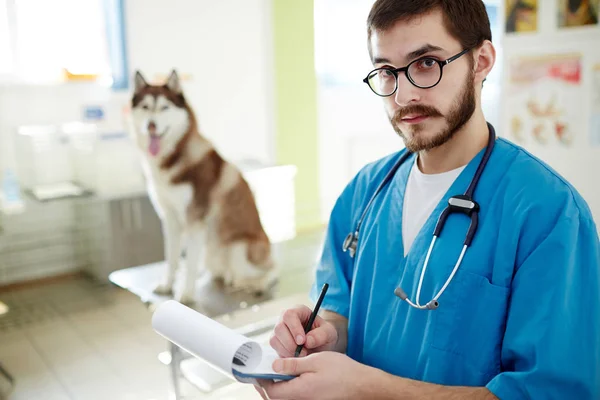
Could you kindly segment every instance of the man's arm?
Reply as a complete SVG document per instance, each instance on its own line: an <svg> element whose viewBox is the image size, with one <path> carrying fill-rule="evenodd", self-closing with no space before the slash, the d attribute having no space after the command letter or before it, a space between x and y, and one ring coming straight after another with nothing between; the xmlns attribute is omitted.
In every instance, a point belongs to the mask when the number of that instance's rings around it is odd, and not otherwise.
<svg viewBox="0 0 600 400"><path fill-rule="evenodd" d="M305 400L319 398L327 399L340 398L351 400L355 399L396 400L446 399L453 400L497 400L496 396L483 387L471 387L445 386L421 382L395 376L378 369L359 363L346 355L330 351L325 351L312 354L306 357L289 357L276 360L273 365L273 369L279 373L294 375L299 377L285 382L262 382L262 385L270 398Z"/></svg>
<svg viewBox="0 0 600 400"><path fill-rule="evenodd" d="M322 318L331 323L335 328L337 332L338 338L335 346L333 350L340 353L346 353L347 344L348 319L341 315L332 311L324 310L322 316Z"/></svg>
<svg viewBox="0 0 600 400"><path fill-rule="evenodd" d="M363 385L364 391L361 397L380 400L414 400L427 399L462 400L466 399L471 400L497 400L498 398L487 389L483 387L446 386L423 382L394 376L377 369L372 369L372 378L368 380L373 384Z"/></svg>

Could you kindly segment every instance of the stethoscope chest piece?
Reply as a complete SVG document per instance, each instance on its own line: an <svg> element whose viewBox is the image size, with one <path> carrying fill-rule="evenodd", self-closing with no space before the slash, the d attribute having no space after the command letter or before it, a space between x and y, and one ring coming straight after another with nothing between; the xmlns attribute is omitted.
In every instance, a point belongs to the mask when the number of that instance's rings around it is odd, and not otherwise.
<svg viewBox="0 0 600 400"><path fill-rule="evenodd" d="M349 233L346 237L343 244L343 250L344 252L348 251L350 256L350 257L354 258L356 252L358 237L357 231L353 233Z"/></svg>

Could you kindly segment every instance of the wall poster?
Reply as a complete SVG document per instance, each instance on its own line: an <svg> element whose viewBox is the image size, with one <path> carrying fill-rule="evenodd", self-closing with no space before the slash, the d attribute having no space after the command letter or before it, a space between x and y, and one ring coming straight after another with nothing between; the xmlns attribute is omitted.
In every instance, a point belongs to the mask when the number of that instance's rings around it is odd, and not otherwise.
<svg viewBox="0 0 600 400"><path fill-rule="evenodd" d="M598 24L598 11L600 3L600 0L559 0L558 9L558 26L562 28L567 27L573 27L590 25L594 25Z"/></svg>
<svg viewBox="0 0 600 400"><path fill-rule="evenodd" d="M520 32L533 32L537 31L538 13L538 0L505 0L505 13L506 19L505 29L507 33Z"/></svg>
<svg viewBox="0 0 600 400"><path fill-rule="evenodd" d="M507 108L509 136L518 143L537 143L541 145L555 145L568 146L572 143L580 128L582 103L581 86L582 67L581 62L581 54L551 54L553 55L519 57L512 59L509 63L509 82Z"/></svg>
<svg viewBox="0 0 600 400"><path fill-rule="evenodd" d="M600 146L600 62L592 67L592 80L591 84L592 96L591 111L590 132L590 144L593 146Z"/></svg>

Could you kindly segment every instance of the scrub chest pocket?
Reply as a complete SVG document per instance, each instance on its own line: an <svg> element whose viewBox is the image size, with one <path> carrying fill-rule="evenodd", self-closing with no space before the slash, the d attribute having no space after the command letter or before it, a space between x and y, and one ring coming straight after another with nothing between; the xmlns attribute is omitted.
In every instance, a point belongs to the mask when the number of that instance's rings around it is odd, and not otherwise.
<svg viewBox="0 0 600 400"><path fill-rule="evenodd" d="M431 343L432 347L461 357L467 366L474 369L484 376L491 377L501 371L500 363L501 347L505 326L509 293L510 289L492 284L486 277L462 269L458 269L452 284L448 286L443 298L443 305L433 312L435 316L434 334Z"/></svg>

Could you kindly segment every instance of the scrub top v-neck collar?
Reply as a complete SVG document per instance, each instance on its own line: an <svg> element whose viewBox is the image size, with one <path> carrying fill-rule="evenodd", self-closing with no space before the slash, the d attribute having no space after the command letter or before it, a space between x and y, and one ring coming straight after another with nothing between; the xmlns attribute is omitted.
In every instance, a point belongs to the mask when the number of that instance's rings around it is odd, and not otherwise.
<svg viewBox="0 0 600 400"><path fill-rule="evenodd" d="M432 237L435 225L441 213L448 203L448 199L454 195L461 194L465 192L474 176L480 161L486 149L482 148L477 154L464 168L462 172L460 173L433 210L415 237L412 245L406 256L404 256L405 249L402 240L399 241L400 253L403 267L408 260L413 258L420 259L424 257L424 254L415 254L414 249L419 249L426 247L425 242L429 243ZM416 154L412 154L399 169L391 183L391 188L395 193L400 204L404 204L405 193L411 168L415 162ZM401 207L400 212L399 219L397 222L398 230L401 236L404 207ZM476 201L476 191L474 195Z"/></svg>

